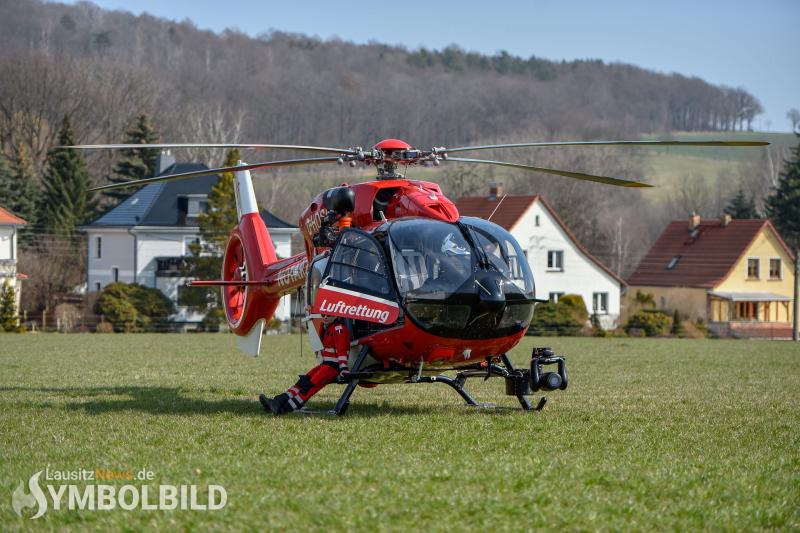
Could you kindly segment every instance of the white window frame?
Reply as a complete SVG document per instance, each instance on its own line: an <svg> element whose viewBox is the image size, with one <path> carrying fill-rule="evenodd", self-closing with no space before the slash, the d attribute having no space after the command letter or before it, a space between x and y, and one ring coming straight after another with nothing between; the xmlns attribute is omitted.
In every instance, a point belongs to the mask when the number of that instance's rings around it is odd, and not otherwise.
<svg viewBox="0 0 800 533"><path fill-rule="evenodd" d="M605 315L609 313L609 292L593 292L593 313L600 315ZM603 297L604 295L605 299L605 308L600 309L598 303L602 303ZM600 302L597 302L599 298Z"/></svg>
<svg viewBox="0 0 800 533"><path fill-rule="evenodd" d="M552 291L554 292L549 292L548 296L548 300L553 303L558 303L559 299L563 296L564 296L565 292L561 291Z"/></svg>
<svg viewBox="0 0 800 533"><path fill-rule="evenodd" d="M768 280L779 281L783 279L783 263L781 257L769 257L768 264ZM771 277L771 262L776 259L779 263L779 271L777 277Z"/></svg>
<svg viewBox="0 0 800 533"><path fill-rule="evenodd" d="M759 280L761 279L760 275L761 271L760 264L760 257L748 257L746 264L746 272L745 272L747 280ZM754 278L749 275L749 265L751 260L755 260L757 265L757 274Z"/></svg>
<svg viewBox="0 0 800 533"><path fill-rule="evenodd" d="M564 272L564 250L547 250L547 265L546 272ZM551 267L551 254L553 254L554 259L553 264L560 262L560 265L558 266ZM555 258L560 258L560 261L555 261Z"/></svg>

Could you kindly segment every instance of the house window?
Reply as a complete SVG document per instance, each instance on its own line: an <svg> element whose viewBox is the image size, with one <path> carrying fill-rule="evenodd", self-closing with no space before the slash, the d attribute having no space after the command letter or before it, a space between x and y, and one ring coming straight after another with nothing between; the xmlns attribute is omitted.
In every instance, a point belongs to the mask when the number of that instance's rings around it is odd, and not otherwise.
<svg viewBox="0 0 800 533"><path fill-rule="evenodd" d="M672 270L677 264L680 258L680 256L675 256L670 259L670 260L666 266L667 270Z"/></svg>
<svg viewBox="0 0 800 533"><path fill-rule="evenodd" d="M535 226L538 227L540 226L540 217L539 215L535 215Z"/></svg>
<svg viewBox="0 0 800 533"><path fill-rule="evenodd" d="M200 238L196 236L184 236L184 255L188 255L192 252L191 245L200 243Z"/></svg>
<svg viewBox="0 0 800 533"><path fill-rule="evenodd" d="M101 290L101 284L100 282L96 282L95 284L95 288L97 292L100 292Z"/></svg>
<svg viewBox="0 0 800 533"><path fill-rule="evenodd" d="M748 258L747 267L747 279L759 279L759 272L760 262L759 258Z"/></svg>
<svg viewBox="0 0 800 533"><path fill-rule="evenodd" d="M98 259L102 258L102 238L98 235L96 238L96 258Z"/></svg>
<svg viewBox="0 0 800 533"><path fill-rule="evenodd" d="M119 270L117 267L113 267L115 268L112 268L112 276L114 283L119 282Z"/></svg>
<svg viewBox="0 0 800 533"><path fill-rule="evenodd" d="M781 268L781 258L770 258L769 263L769 275L771 280L777 280L781 279L782 275Z"/></svg>
<svg viewBox="0 0 800 533"><path fill-rule="evenodd" d="M554 251L550 250L552 251L548 251L547 270L554 271L563 271L563 251Z"/></svg>
<svg viewBox="0 0 800 533"><path fill-rule="evenodd" d="M564 295L564 292L550 292L549 294L549 298L550 302L555 303L557 303L560 298L560 297Z"/></svg>
<svg viewBox="0 0 800 533"><path fill-rule="evenodd" d="M593 312L597 314L608 314L608 293L604 292L594 292L593 295Z"/></svg>
<svg viewBox="0 0 800 533"><path fill-rule="evenodd" d="M736 307L736 320L758 320L758 302L737 302Z"/></svg>

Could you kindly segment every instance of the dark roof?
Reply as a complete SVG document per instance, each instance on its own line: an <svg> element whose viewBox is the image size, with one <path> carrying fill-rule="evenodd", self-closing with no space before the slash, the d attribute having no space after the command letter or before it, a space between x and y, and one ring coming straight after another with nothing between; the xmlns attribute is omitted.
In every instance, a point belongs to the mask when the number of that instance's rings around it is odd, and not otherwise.
<svg viewBox="0 0 800 533"><path fill-rule="evenodd" d="M263 209L260 214L267 228L297 228L297 226L291 224L279 218L267 210Z"/></svg>
<svg viewBox="0 0 800 533"><path fill-rule="evenodd" d="M526 211L536 202L540 202L545 209L549 213L559 226L580 252L623 286L627 285L625 281L594 256L588 250L573 234L551 206L539 195L523 195L517 196L507 195L498 208L499 198L484 196L458 198L455 203L461 216L473 216L488 219L491 215L491 221L510 231Z"/></svg>
<svg viewBox="0 0 800 533"><path fill-rule="evenodd" d="M726 227L721 220L702 221L694 234L687 220L671 222L654 244L628 280L629 285L648 286L674 286L712 288L724 280L760 232L766 229L772 231L786 252L793 256L770 222L766 220L732 220ZM666 268L673 262L672 268Z"/></svg>
<svg viewBox="0 0 800 533"><path fill-rule="evenodd" d="M197 219L187 218L184 211L179 206L179 199L191 195L208 195L219 178L218 174L189 179L151 184L138 190L119 204L89 224L89 227L122 227L143 226L176 227L197 226ZM203 170L209 167L199 163L176 163L166 169L161 175L168 175ZM297 228L263 209L261 216L268 228Z"/></svg>
<svg viewBox="0 0 800 533"><path fill-rule="evenodd" d="M25 220L0 207L0 225L26 225L27 223Z"/></svg>

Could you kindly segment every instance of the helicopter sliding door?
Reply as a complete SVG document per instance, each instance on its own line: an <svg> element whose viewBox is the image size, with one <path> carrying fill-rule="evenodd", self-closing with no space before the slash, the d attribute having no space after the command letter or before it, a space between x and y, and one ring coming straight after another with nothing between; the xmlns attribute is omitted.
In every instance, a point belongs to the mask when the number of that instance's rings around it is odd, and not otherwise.
<svg viewBox="0 0 800 533"><path fill-rule="evenodd" d="M388 272L386 258L380 245L371 235L359 229L351 228L342 230L337 240L314 298L313 310L316 313L387 325L395 322L399 315L399 308Z"/></svg>

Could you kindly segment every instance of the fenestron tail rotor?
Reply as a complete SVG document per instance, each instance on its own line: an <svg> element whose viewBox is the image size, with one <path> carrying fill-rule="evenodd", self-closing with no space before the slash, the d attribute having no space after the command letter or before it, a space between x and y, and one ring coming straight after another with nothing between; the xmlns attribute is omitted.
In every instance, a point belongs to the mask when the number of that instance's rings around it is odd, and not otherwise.
<svg viewBox="0 0 800 533"><path fill-rule="evenodd" d="M266 162L228 167L223 167L198 171L152 177L143 179L105 185L94 187L89 189L90 191L105 190L172 181L230 172L249 170L254 170L262 168L295 166L312 164L335 163L342 161L339 157L322 157L320 158L309 158L279 161Z"/></svg>

